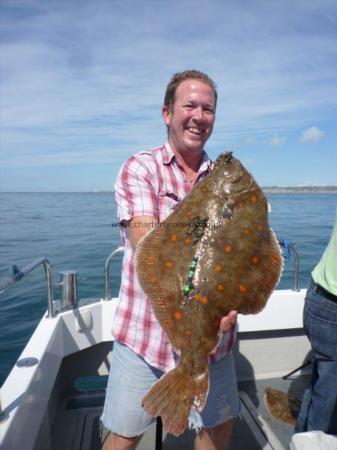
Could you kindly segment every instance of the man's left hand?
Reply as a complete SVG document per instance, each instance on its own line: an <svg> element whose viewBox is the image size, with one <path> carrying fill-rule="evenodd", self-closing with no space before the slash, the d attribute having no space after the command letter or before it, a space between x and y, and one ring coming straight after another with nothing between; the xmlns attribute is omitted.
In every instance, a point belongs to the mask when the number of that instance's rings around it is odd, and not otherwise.
<svg viewBox="0 0 337 450"><path fill-rule="evenodd" d="M233 310L223 317L222 318L220 322L220 328L223 333L225 333L231 330L232 327L235 326L237 319L237 315L238 315L237 311Z"/></svg>
<svg viewBox="0 0 337 450"><path fill-rule="evenodd" d="M221 318L220 323L220 330L223 334L231 330L236 324L238 312L234 310L232 310L225 316ZM216 353L217 347L217 345L210 353L211 355Z"/></svg>

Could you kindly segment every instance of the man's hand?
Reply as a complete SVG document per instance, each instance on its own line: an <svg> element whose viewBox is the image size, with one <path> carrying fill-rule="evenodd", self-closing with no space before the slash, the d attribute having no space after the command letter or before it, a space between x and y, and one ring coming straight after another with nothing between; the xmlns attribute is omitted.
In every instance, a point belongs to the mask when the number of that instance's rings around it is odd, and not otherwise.
<svg viewBox="0 0 337 450"><path fill-rule="evenodd" d="M220 323L220 330L223 334L231 330L236 324L238 312L234 310L232 310L225 316L221 318ZM217 347L217 345L210 353L211 355L216 353Z"/></svg>
<svg viewBox="0 0 337 450"><path fill-rule="evenodd" d="M233 310L223 317L222 318L220 322L220 328L223 333L230 331L230 329L234 326L235 326L237 319L237 315L238 315L237 311Z"/></svg>

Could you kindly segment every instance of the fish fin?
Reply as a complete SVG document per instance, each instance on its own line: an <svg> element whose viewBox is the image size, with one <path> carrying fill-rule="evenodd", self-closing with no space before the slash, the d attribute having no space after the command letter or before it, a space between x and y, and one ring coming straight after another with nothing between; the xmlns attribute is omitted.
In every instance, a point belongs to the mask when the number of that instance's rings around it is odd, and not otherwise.
<svg viewBox="0 0 337 450"><path fill-rule="evenodd" d="M183 298L182 292L183 292L184 281L181 275L181 255L177 251L182 244L180 235L183 231L181 226L173 230L168 226L162 225L146 234L138 243L135 254L136 268L139 282L142 289L149 298L156 318L165 331L172 345L175 349L179 349L180 345L178 341L177 327L181 326L181 323L175 319L177 312L179 314Z"/></svg>
<svg viewBox="0 0 337 450"><path fill-rule="evenodd" d="M301 404L300 400L288 393L283 392L279 390L268 387L265 391L264 401L269 414L281 421L293 425L296 423L296 419L298 415L300 410Z"/></svg>
<svg viewBox="0 0 337 450"><path fill-rule="evenodd" d="M191 406L195 407L197 410L201 410L205 404L209 388L209 375L207 366L205 366L205 371L201 374L194 376L185 372L179 366L170 371L154 384L143 399L142 405L146 412L152 416L161 416L164 428L168 432L176 436L182 434L187 425Z"/></svg>
<svg viewBox="0 0 337 450"><path fill-rule="evenodd" d="M261 311L265 306L270 296L280 280L282 274L284 261L283 263L282 251L275 234L271 228L268 232L269 236L269 245L265 247L267 250L259 255L260 263L260 269L259 273L263 274L263 278L255 281L254 291L252 295L254 296L254 301L243 304L239 311L243 314L255 314ZM251 272L253 278L255 272Z"/></svg>
<svg viewBox="0 0 337 450"><path fill-rule="evenodd" d="M272 245L271 246L273 250L272 251L273 256L272 263L273 263L275 272L279 274L277 279L276 280L275 284L276 286L279 282L281 278L284 267L284 262L283 253L280 245L276 235L273 229L271 227L270 230L272 236L271 241L272 241Z"/></svg>
<svg viewBox="0 0 337 450"><path fill-rule="evenodd" d="M160 323L171 320L172 317L169 312L167 306L167 295L164 291L162 283L163 278L158 263L158 249L160 249L162 245L161 229L158 228L145 235L138 243L135 254L136 266L138 278L142 288L151 301L157 319Z"/></svg>

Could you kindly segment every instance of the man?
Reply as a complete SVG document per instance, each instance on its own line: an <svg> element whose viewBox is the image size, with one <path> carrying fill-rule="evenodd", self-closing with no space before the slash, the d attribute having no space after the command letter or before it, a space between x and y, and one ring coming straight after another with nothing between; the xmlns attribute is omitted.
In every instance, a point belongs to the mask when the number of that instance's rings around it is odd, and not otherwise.
<svg viewBox="0 0 337 450"><path fill-rule="evenodd" d="M312 272L312 278L307 291L304 309L304 328L312 346L313 365L310 388L306 390L302 401L301 410L295 428L295 432L301 432L317 430L330 434L337 435L337 212L330 240L321 259Z"/></svg>
<svg viewBox="0 0 337 450"><path fill-rule="evenodd" d="M147 231L167 217L198 180L210 172L212 164L203 148L213 130L217 97L216 87L208 75L193 70L175 74L167 86L162 115L168 131L168 141L164 146L132 156L122 167L116 182L115 191L123 244L125 249L120 299L114 322L114 332L116 339L113 350L111 369L102 421L105 428L110 431L103 445L103 450L131 450L135 448L142 435L154 419L146 414L141 407L142 398L155 381L166 371L176 366L175 354L165 334L155 318L150 303L138 284L133 257L135 247L140 239ZM224 333L215 354L211 356L210 373L211 386L206 405L200 416L195 410L190 417L190 425L198 430L196 438L196 450L227 449L232 427L232 418L238 414L238 399L235 372L231 350L235 334L236 311L231 311L221 322L221 329Z"/></svg>

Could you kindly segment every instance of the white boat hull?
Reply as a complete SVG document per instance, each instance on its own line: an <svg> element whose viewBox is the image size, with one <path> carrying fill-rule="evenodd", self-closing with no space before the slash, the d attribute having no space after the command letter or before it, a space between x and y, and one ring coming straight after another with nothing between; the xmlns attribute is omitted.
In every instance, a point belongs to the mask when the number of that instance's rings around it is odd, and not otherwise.
<svg viewBox="0 0 337 450"><path fill-rule="evenodd" d="M114 338L111 331L114 314L118 299L107 301L99 301L81 306L77 309L60 313L54 318L43 317L20 357L18 361L36 357L38 363L30 367L19 367L15 365L1 389L1 399L3 414L3 419L0 425L0 446L5 450L36 450L40 449L53 450L51 426L54 420L53 397L57 385L61 383L59 375L62 364L69 359L68 370L64 372L66 378L72 370L75 375L82 374L107 375L109 370L109 349ZM310 349L302 328L302 314L305 291L282 290L274 292L263 311L255 316L240 316L238 322L238 339L234 350L239 380L270 378L283 375L301 365ZM86 351L84 360L81 354Z"/></svg>

